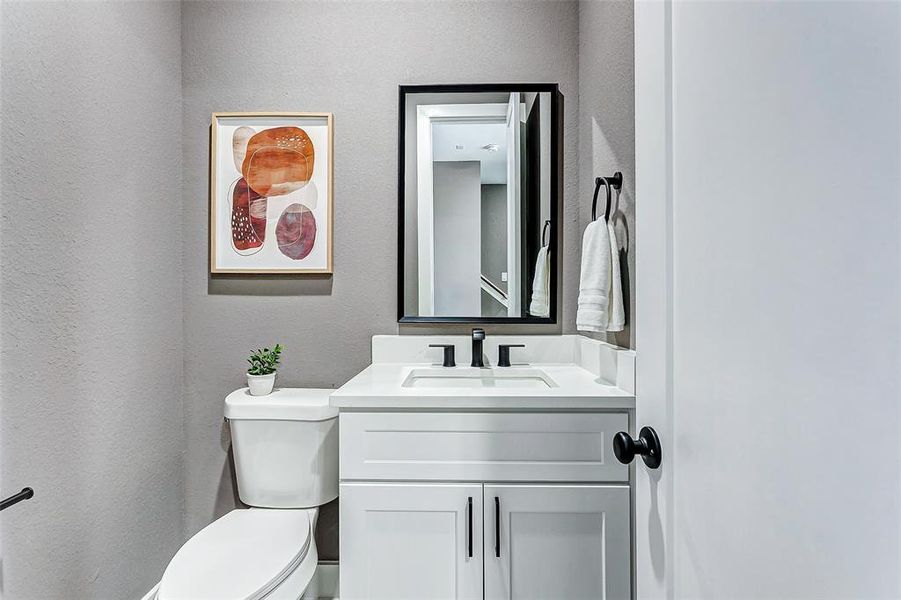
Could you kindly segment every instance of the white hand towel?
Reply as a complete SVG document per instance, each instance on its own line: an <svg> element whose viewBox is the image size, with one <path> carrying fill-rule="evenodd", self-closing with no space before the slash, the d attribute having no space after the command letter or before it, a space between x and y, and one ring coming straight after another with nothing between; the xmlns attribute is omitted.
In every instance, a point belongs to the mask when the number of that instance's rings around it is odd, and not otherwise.
<svg viewBox="0 0 901 600"><path fill-rule="evenodd" d="M603 219L590 222L583 233L580 284L576 322L578 331L604 332L608 324L608 313L611 276L611 243L607 223Z"/></svg>
<svg viewBox="0 0 901 600"><path fill-rule="evenodd" d="M529 312L532 316L545 317L549 316L549 261L550 255L548 246L544 246L537 253L535 270L532 287L532 294Z"/></svg>
<svg viewBox="0 0 901 600"><path fill-rule="evenodd" d="M608 321L606 329L609 332L617 332L623 330L625 323L625 314L623 302L622 286L619 259L619 246L612 223L607 222L608 237L610 244L610 259L611 263L610 278L610 293L608 299Z"/></svg>

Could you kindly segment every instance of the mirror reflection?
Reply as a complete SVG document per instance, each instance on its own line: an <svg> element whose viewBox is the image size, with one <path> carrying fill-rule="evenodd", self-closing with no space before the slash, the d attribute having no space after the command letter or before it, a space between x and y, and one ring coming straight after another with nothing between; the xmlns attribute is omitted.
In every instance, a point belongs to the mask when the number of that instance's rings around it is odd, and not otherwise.
<svg viewBox="0 0 901 600"><path fill-rule="evenodd" d="M406 86L401 88L401 131L403 171L401 183L402 229L401 276L403 284L399 317L401 321L484 320L553 322L556 304L553 244L556 240L556 85L485 86Z"/></svg>

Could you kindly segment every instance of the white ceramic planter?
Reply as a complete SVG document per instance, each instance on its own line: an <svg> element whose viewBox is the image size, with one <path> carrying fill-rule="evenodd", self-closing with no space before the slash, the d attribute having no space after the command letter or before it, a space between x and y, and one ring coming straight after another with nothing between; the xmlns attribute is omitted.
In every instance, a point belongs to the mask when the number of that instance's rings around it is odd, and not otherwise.
<svg viewBox="0 0 901 600"><path fill-rule="evenodd" d="M254 396L264 396L270 394L273 389L277 373L273 373L266 375L252 375L248 373L247 376L247 381L250 394Z"/></svg>

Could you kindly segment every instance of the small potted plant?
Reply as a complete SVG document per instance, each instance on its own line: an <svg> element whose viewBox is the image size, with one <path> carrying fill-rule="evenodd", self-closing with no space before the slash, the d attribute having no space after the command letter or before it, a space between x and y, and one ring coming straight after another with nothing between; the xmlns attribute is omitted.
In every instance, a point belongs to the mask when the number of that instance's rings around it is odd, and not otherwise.
<svg viewBox="0 0 901 600"><path fill-rule="evenodd" d="M250 366L247 372L247 381L250 394L254 396L263 396L271 393L275 383L277 367L279 363L282 347L277 343L271 350L268 348L258 349L247 359Z"/></svg>

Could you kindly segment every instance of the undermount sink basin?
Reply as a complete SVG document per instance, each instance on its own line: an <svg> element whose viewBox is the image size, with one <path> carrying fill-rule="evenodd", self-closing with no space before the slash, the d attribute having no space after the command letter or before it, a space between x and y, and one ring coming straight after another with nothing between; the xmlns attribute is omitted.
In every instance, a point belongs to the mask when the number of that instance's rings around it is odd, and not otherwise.
<svg viewBox="0 0 901 600"><path fill-rule="evenodd" d="M408 388L457 389L463 388L468 389L491 388L500 389L546 389L558 386L543 370L532 368L478 368L460 367L458 368L431 368L413 369L402 383L402 387Z"/></svg>

